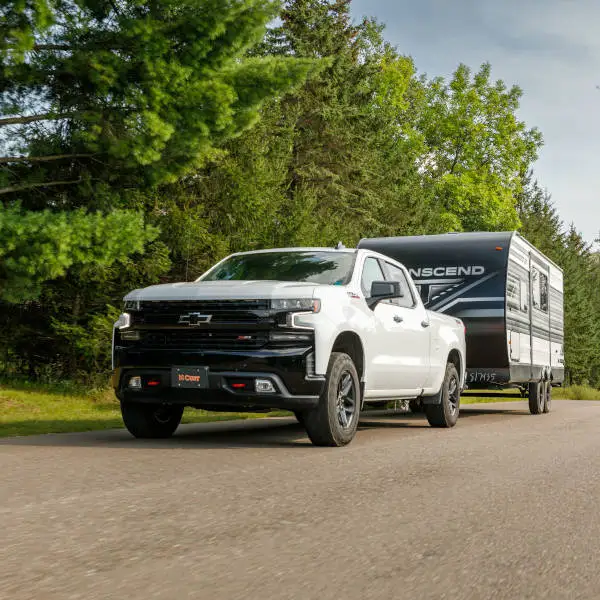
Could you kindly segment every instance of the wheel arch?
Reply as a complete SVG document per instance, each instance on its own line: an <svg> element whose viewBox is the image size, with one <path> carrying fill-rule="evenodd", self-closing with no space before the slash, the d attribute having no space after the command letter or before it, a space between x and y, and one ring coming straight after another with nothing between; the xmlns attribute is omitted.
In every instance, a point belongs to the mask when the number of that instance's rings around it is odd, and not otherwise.
<svg viewBox="0 0 600 600"><path fill-rule="evenodd" d="M332 346L331 352L343 352L349 355L355 365L360 380L362 385L365 374L365 355L364 346L360 337L356 332L348 330L339 333L335 339Z"/></svg>
<svg viewBox="0 0 600 600"><path fill-rule="evenodd" d="M457 348L451 348L448 354L447 363L454 364L457 370L461 384L464 385L463 358L460 352Z"/></svg>

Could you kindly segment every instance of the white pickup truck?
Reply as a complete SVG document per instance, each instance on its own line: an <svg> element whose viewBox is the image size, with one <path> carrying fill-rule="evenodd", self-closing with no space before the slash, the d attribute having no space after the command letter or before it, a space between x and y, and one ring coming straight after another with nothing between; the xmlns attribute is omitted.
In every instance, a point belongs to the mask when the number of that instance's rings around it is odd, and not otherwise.
<svg viewBox="0 0 600 600"><path fill-rule="evenodd" d="M418 399L432 427L451 427L456 424L465 376L465 335L463 321L426 310L405 266L375 251L338 248L276 249L232 254L193 282L157 285L133 291L125 297L125 311L115 324L113 338L113 384L128 432L137 437L169 437L177 430L185 406L220 411L266 411L278 408L294 412L314 445L342 446L353 440L363 406L403 399Z"/></svg>

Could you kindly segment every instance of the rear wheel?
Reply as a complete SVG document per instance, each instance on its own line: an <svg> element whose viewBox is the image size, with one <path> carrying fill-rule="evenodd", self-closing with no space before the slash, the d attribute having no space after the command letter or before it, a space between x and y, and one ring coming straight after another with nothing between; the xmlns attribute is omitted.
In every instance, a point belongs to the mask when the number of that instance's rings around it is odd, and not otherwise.
<svg viewBox="0 0 600 600"><path fill-rule="evenodd" d="M349 444L355 436L360 415L361 399L360 382L356 368L351 358L345 353L334 352L331 356L328 367L325 385L318 404L316 408L303 414L304 425L308 435L313 444L319 446L341 446Z"/></svg>
<svg viewBox="0 0 600 600"><path fill-rule="evenodd" d="M541 382L533 382L529 383L529 392L528 396L529 402L529 409L531 414L536 415L541 414L544 409L544 382L540 381Z"/></svg>
<svg viewBox="0 0 600 600"><path fill-rule="evenodd" d="M130 402L121 402L121 411L124 423L128 431L136 438L147 438L152 439L167 438L173 435L181 421L183 413L183 407L168 406L157 404L149 404Z"/></svg>
<svg viewBox="0 0 600 600"><path fill-rule="evenodd" d="M460 403L460 381L457 369L454 364L448 363L446 369L445 377L440 391L438 394L438 403L434 404L423 404L426 417L430 425L437 428L447 428L454 427L459 417Z"/></svg>

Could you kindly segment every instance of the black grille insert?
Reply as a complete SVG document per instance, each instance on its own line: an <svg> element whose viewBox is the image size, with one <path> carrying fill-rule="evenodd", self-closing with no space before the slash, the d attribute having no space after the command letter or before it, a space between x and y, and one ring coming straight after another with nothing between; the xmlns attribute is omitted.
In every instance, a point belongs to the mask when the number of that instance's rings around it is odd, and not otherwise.
<svg viewBox="0 0 600 600"><path fill-rule="evenodd" d="M169 301L142 302L138 311L133 312L134 325L147 326L172 326L185 325L194 320L194 315L201 315L202 319L207 316L211 325L227 324L234 325L252 325L267 324L271 322L270 313L270 300L257 300Z"/></svg>
<svg viewBox="0 0 600 600"><path fill-rule="evenodd" d="M162 349L166 348L179 349L210 349L243 351L245 349L259 349L268 343L268 332L257 331L247 332L208 331L202 330L177 330L143 332L141 339L137 345L150 349Z"/></svg>

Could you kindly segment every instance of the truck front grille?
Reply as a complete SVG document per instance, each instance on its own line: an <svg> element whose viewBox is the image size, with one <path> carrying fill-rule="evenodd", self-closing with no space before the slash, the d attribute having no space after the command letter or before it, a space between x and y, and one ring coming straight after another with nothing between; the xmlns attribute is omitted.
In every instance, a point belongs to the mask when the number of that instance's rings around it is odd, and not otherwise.
<svg viewBox="0 0 600 600"><path fill-rule="evenodd" d="M240 332L193 330L172 330L168 331L153 331L143 332L140 339L135 345L148 349L183 349L196 350L209 349L242 351L246 349L257 349L266 345L268 341L268 332L264 331Z"/></svg>
<svg viewBox="0 0 600 600"><path fill-rule="evenodd" d="M250 325L269 324L272 319L269 300L260 300L176 301L141 301L139 310L132 312L134 325L145 326L176 326L183 321L189 320L190 315L210 316L210 324L233 325Z"/></svg>

